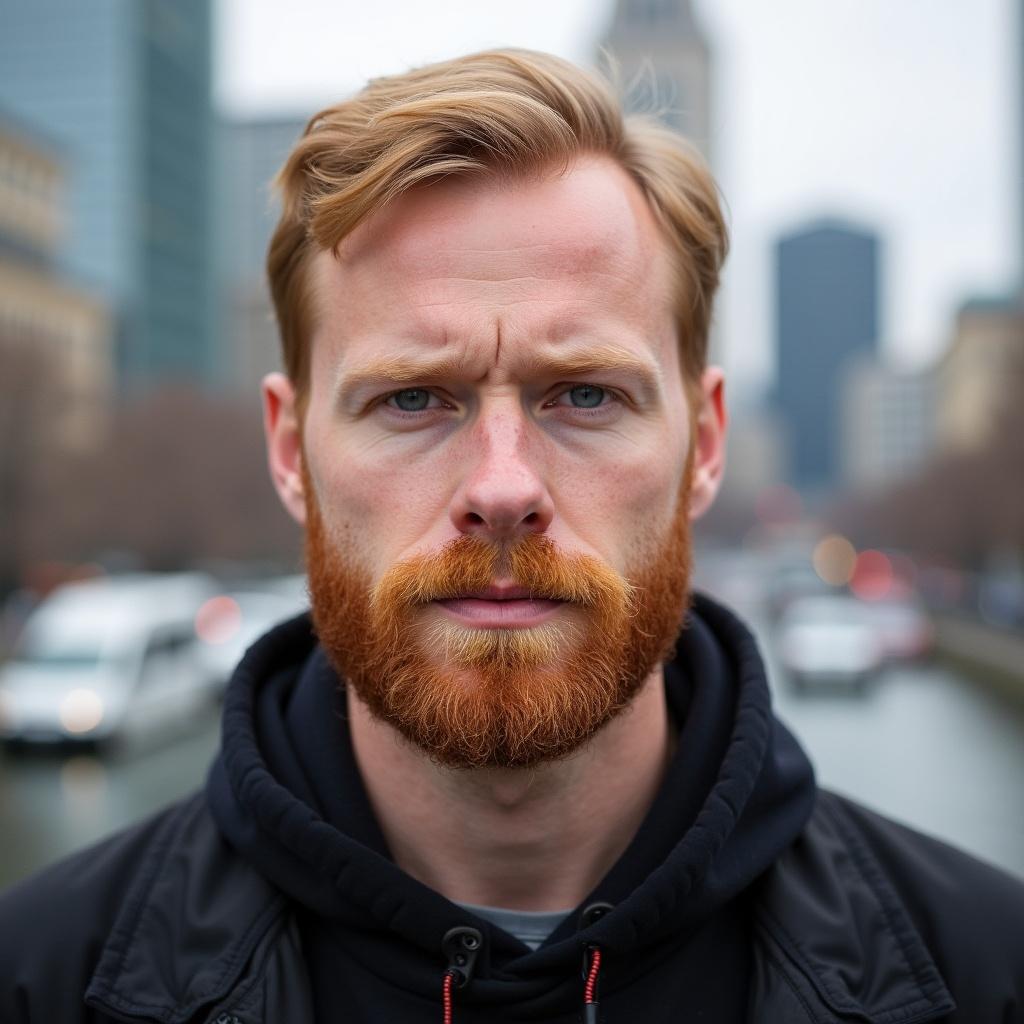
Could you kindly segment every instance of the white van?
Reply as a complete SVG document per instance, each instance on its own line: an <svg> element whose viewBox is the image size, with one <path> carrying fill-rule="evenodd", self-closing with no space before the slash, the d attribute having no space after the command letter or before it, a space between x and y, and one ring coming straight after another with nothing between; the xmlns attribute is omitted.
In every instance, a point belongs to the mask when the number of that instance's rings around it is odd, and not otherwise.
<svg viewBox="0 0 1024 1024"><path fill-rule="evenodd" d="M119 734L140 731L184 716L210 697L209 683L198 662L195 626L196 611L215 591L214 581L204 574L130 574L65 585L56 590L30 615L10 661L0 669L0 739L45 742L65 740L102 741Z"/></svg>

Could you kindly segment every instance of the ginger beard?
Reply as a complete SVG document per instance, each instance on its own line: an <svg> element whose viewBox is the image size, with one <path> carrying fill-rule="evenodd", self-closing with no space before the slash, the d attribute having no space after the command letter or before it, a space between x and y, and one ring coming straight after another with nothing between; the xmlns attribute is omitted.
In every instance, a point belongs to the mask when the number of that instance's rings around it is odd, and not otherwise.
<svg viewBox="0 0 1024 1024"><path fill-rule="evenodd" d="M666 660L682 627L689 590L690 564L689 493L692 457L688 461L674 516L664 536L648 541L627 578L596 557L562 552L547 536L536 534L499 546L465 534L435 553L420 555L393 565L374 586L367 569L328 535L308 473L304 470L306 505L306 560L315 630L333 666L369 711L443 766L462 769L530 767L570 755L629 704L653 670ZM569 602L551 620L532 628L471 629L449 619L432 601L457 597L486 587L499 578L513 580L535 597Z"/></svg>

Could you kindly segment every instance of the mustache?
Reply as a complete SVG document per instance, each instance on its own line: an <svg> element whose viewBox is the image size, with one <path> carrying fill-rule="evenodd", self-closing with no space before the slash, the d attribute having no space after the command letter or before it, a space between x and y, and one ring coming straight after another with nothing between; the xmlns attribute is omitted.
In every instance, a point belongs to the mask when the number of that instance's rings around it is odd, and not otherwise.
<svg viewBox="0 0 1024 1024"><path fill-rule="evenodd" d="M563 601L586 607L617 607L630 610L635 600L635 588L622 575L599 559L586 554L562 552L552 540L540 534L530 534L514 542L498 545L467 535L452 540L436 553L415 556L393 566L377 584L370 603L378 609L426 605L433 601L459 598L469 593L486 589L499 576L528 591L533 598Z"/></svg>

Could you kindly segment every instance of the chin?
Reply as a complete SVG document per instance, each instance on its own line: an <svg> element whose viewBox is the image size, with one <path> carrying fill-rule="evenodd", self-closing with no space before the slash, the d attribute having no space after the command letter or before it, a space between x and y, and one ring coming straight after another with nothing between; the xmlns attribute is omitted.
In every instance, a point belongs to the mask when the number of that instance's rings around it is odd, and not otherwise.
<svg viewBox="0 0 1024 1024"><path fill-rule="evenodd" d="M521 628L476 628L453 622L442 614L425 623L420 644L422 656L440 671L461 674L467 673L476 678L502 673L530 670L537 671L555 671L567 661L567 656L580 642L580 628L571 621L549 621L541 625Z"/></svg>

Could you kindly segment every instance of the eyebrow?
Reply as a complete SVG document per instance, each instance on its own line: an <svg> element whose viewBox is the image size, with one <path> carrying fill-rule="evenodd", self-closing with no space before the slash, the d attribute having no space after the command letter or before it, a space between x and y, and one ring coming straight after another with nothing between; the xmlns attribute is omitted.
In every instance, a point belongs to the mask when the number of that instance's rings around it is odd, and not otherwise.
<svg viewBox="0 0 1024 1024"><path fill-rule="evenodd" d="M617 373L630 375L635 378L646 397L656 395L661 389L662 375L657 364L624 347L611 344L601 344L564 352L548 350L529 354L520 359L519 372L534 376L583 376L589 373ZM347 407L356 405L360 396L368 391L397 384L419 383L465 375L467 365L465 358L449 353L427 358L386 357L342 374L337 383L336 392L340 403Z"/></svg>
<svg viewBox="0 0 1024 1024"><path fill-rule="evenodd" d="M648 388L656 391L661 385L661 374L657 364L624 347L610 344L593 345L562 352L531 353L523 357L524 368L528 373L537 374L576 376L590 372L603 372L612 371L630 374L636 377Z"/></svg>

